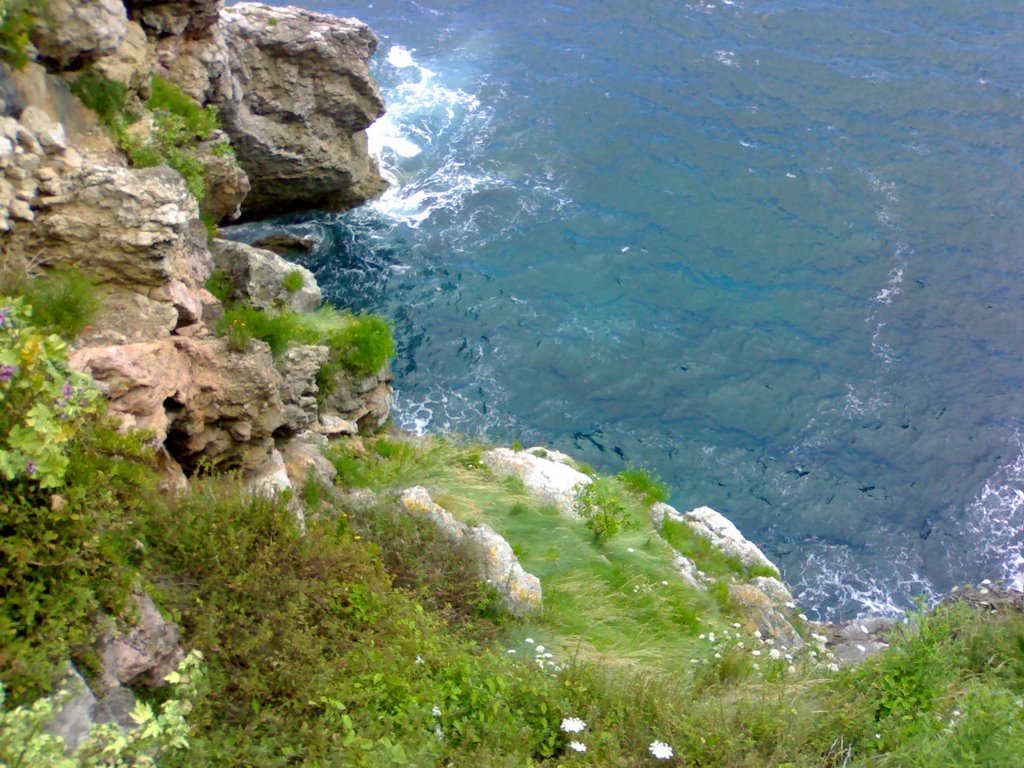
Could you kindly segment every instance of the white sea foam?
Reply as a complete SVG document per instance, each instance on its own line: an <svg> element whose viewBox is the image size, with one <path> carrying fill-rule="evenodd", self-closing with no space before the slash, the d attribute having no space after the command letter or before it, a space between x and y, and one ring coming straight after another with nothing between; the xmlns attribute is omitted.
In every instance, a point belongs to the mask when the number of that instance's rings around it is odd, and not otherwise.
<svg viewBox="0 0 1024 768"><path fill-rule="evenodd" d="M970 539L975 550L973 556L976 567L993 569L992 576L1004 578L1018 589L1024 590L1024 441L1018 436L1014 459L1001 466L984 484L980 492L967 510L965 525L971 534Z"/></svg>
<svg viewBox="0 0 1024 768"><path fill-rule="evenodd" d="M404 68L416 66L412 56L412 51L401 46L395 45L390 48L386 60L388 63L397 68Z"/></svg>

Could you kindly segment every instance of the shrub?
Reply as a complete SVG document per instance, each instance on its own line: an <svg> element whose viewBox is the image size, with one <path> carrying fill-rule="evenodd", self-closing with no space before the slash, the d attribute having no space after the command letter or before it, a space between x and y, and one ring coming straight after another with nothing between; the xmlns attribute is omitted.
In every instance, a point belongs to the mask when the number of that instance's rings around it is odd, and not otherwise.
<svg viewBox="0 0 1024 768"><path fill-rule="evenodd" d="M204 287L222 303L228 303L233 293L233 282L230 271L219 268L213 270Z"/></svg>
<svg viewBox="0 0 1024 768"><path fill-rule="evenodd" d="M186 133L191 137L203 140L208 139L219 127L218 111L215 106L203 107L169 80L157 75L151 81L151 95L146 106L155 113L165 113L180 118L180 125L174 121L176 133Z"/></svg>
<svg viewBox="0 0 1024 768"><path fill-rule="evenodd" d="M84 104L95 111L103 124L115 134L115 138L120 138L127 126L138 117L126 114L125 105L127 90L126 86L90 70L82 73L70 83L70 89Z"/></svg>
<svg viewBox="0 0 1024 768"><path fill-rule="evenodd" d="M0 391L3 395L4 406L0 411L0 478L9 481L28 481L43 489L56 487L62 483L68 461L63 448L79 429L79 418L95 411L98 392L90 386L88 377L69 368L67 345L55 335L45 335L30 324L31 311L21 299L0 298Z"/></svg>
<svg viewBox="0 0 1024 768"><path fill-rule="evenodd" d="M24 67L29 61L28 51L30 44L30 35L33 29L43 23L44 4L39 0L1 0L0 5L0 58L9 63L17 69Z"/></svg>
<svg viewBox="0 0 1024 768"><path fill-rule="evenodd" d="M577 501L577 510L598 541L603 541L612 537L621 530L634 527L635 523L631 518L628 510L622 500L618 490L608 479L603 477L595 480L580 491Z"/></svg>
<svg viewBox="0 0 1024 768"><path fill-rule="evenodd" d="M20 296L32 309L32 324L37 328L58 334L67 341L72 341L91 321L102 304L96 294L96 280L76 267L62 264L37 276L5 281L4 290Z"/></svg>

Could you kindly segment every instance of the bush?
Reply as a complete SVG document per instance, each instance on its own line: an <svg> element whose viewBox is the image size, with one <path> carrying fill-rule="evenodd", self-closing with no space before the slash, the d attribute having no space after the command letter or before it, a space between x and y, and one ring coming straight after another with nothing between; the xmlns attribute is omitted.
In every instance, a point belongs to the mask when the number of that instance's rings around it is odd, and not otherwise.
<svg viewBox="0 0 1024 768"><path fill-rule="evenodd" d="M70 83L70 90L87 106L96 112L102 124L112 131L116 139L121 139L124 131L137 117L126 113L125 106L127 91L126 86L92 71L85 71Z"/></svg>
<svg viewBox="0 0 1024 768"><path fill-rule="evenodd" d="M213 270L204 287L221 302L227 304L230 300L234 290L232 278L230 272L225 269L218 268Z"/></svg>
<svg viewBox="0 0 1024 768"><path fill-rule="evenodd" d="M619 491L607 478L602 477L595 480L580 491L577 500L577 510L598 541L603 541L612 537L621 530L636 527L636 523L631 519L629 511L622 500Z"/></svg>
<svg viewBox="0 0 1024 768"><path fill-rule="evenodd" d="M169 80L157 75L151 81L151 95L147 103L147 108L157 114L162 113L180 118L180 122L174 121L176 135L187 134L189 138L208 139L219 127L218 111L215 106L203 107Z"/></svg>
<svg viewBox="0 0 1024 768"><path fill-rule="evenodd" d="M28 51L30 44L30 35L33 29L43 23L44 3L40 0L1 0L0 5L0 58L9 63L17 69L24 67L29 61Z"/></svg>
<svg viewBox="0 0 1024 768"><path fill-rule="evenodd" d="M67 341L72 341L91 321L102 304L96 293L97 281L76 267L64 264L53 268L37 276L4 281L3 290L22 297L25 303L32 307L32 324L39 329L58 334Z"/></svg>

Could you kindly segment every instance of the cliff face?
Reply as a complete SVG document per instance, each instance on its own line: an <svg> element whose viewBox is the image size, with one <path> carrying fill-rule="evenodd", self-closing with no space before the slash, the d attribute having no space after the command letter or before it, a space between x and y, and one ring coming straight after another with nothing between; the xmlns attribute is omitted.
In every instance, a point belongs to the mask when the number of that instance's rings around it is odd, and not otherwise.
<svg viewBox="0 0 1024 768"><path fill-rule="evenodd" d="M236 281L235 298L257 305L307 311L320 302L313 275L267 251L208 239L199 212L216 222L241 211L247 215L310 206L351 207L384 187L366 150L365 129L384 109L367 65L377 41L365 24L297 10L241 5L225 11L217 1L148 2L144 0L51 1L52 24L33 31L34 60L20 70L4 69L0 127L0 271L6 275L38 275L59 264L73 264L96 278L103 305L98 318L76 341L73 364L91 373L127 426L151 429L167 454L172 476L190 473L200 463L272 478L276 488L305 476L319 433L337 434L378 427L387 419L392 398L387 367L370 377L340 374L328 403L318 404L317 371L328 355L325 346L298 346L276 360L259 340L240 348L213 333L224 308L204 287L216 267ZM155 74L169 79L203 104L216 105L236 154L216 151L226 137L217 133L197 149L206 177L206 197L197 202L180 174L168 167L133 168L94 113L72 95L70 87L87 71L122 87L126 103L143 109ZM300 271L303 285L294 295L282 289L283 277Z"/></svg>

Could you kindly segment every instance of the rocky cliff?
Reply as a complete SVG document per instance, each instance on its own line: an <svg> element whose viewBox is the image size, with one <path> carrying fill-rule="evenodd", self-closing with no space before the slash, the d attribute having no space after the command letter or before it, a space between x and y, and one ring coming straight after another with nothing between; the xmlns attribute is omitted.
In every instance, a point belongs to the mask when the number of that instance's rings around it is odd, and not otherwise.
<svg viewBox="0 0 1024 768"><path fill-rule="evenodd" d="M299 346L275 358L264 343L254 340L241 350L214 332L224 308L204 286L216 268L231 278L233 298L259 307L311 311L321 298L312 275L271 252L208 237L207 226L239 214L250 216L297 207L352 207L385 187L366 149L365 128L383 112L383 102L367 68L377 40L364 23L293 9L244 4L224 9L220 1L52 0L47 7L51 21L32 30L27 66L0 71L4 97L0 119L0 247L4 274L37 276L58 265L72 264L96 278L103 305L99 315L77 340L73 363L93 376L127 426L151 429L178 481L201 464L274 478L278 486L308 469L302 447L314 444L316 435L379 427L387 418L392 397L387 367L371 376L338 374L330 399L318 398L317 373L328 355L325 346ZM206 194L198 201L181 175L167 165L140 168L130 143L160 128L144 118L112 140L109 115L97 114L71 94L86 76L121 94L125 110L144 114L154 77L164 77L203 106L216 106L225 135L216 132L199 149ZM285 291L281 285L289 272L301 274L301 291ZM215 151L229 139L234 152Z"/></svg>

